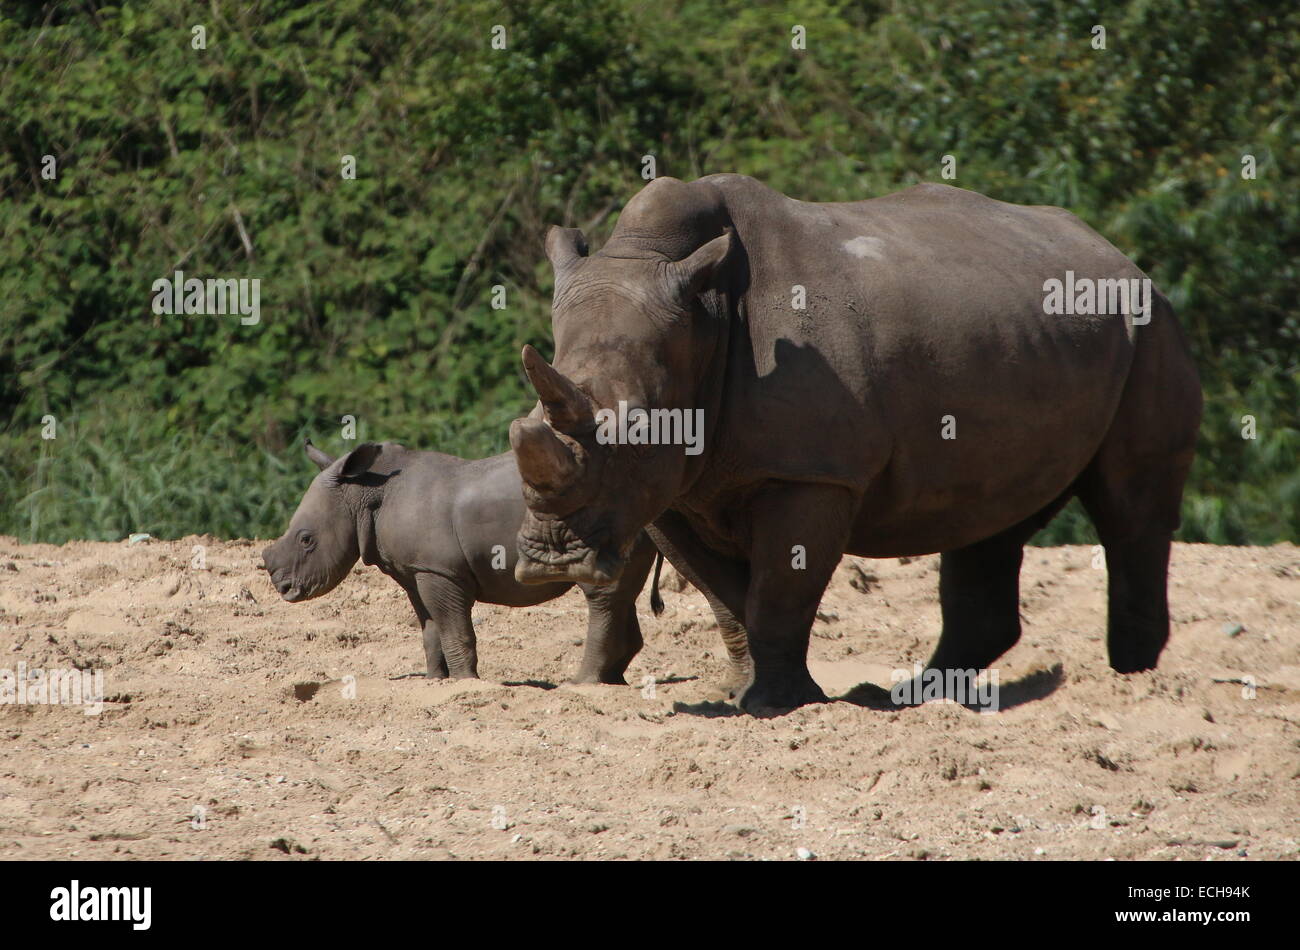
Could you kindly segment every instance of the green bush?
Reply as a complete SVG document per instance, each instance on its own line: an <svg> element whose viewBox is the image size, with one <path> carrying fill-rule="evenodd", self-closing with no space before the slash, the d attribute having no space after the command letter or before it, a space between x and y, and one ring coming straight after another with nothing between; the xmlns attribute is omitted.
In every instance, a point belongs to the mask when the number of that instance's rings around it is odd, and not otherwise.
<svg viewBox="0 0 1300 950"><path fill-rule="evenodd" d="M642 155L654 154L659 174L750 173L803 200L859 199L938 177L942 155L957 158L957 184L1007 200L1068 206L1135 259L1174 301L1195 350L1208 397L1201 452L1189 486L1182 538L1237 543L1300 540L1297 398L1300 394L1300 205L1293 171L1299 167L1300 14L1294 6L1222 0L1145 0L1098 15L1065 0L920 0L910 5L813 1L792 5L692 1L647 5L628 0L528 4L510 12L496 3L265 2L186 7L156 0L124 6L34 4L0 15L0 412L0 531L32 540L201 532L235 536L278 534L304 485L298 440L305 432L328 444L345 414L356 417L362 436L475 456L504 450L506 424L532 402L518 365L522 343L548 344L550 276L540 246L549 223L583 226L598 245L639 186ZM179 268L191 276L261 278L262 322L250 327L233 317L153 315L151 283ZM1090 527L1072 507L1039 538L1046 543L1089 539ZM53 442L39 437L47 413L62 427ZM791 50L792 25L806 27L807 50ZM1242 154L1256 156L1257 179L1241 179ZM1107 27L1107 49L1091 48L1093 23ZM493 25L506 26L508 49L491 48ZM1241 439L1243 415L1256 417L1258 439ZM191 48L194 23L206 26L207 49ZM58 178L41 178L43 155L56 157ZM356 157L356 180L340 177L343 155ZM504 286L506 309L492 309L493 286Z"/></svg>

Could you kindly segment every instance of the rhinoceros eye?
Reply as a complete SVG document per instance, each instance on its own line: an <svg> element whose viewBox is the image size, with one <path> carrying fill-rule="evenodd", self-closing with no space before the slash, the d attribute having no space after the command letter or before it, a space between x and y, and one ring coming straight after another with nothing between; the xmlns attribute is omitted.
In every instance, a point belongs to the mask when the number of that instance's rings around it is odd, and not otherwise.
<svg viewBox="0 0 1300 950"><path fill-rule="evenodd" d="M314 544L314 537L308 532L304 531L299 534L300 546L305 549L310 549Z"/></svg>

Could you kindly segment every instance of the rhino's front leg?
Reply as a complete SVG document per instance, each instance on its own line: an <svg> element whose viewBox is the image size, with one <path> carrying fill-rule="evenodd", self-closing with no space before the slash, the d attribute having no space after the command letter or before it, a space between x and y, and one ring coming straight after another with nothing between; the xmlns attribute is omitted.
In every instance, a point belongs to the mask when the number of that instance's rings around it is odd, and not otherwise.
<svg viewBox="0 0 1300 950"><path fill-rule="evenodd" d="M847 489L823 485L793 484L775 485L755 498L752 507L752 539L749 586L744 617L754 666L754 680L739 699L742 708L754 715L778 715L798 706L827 701L825 694L812 678L806 664L811 627L823 592L843 554L856 508L856 499Z"/></svg>
<svg viewBox="0 0 1300 950"><path fill-rule="evenodd" d="M431 639L437 638L449 675L454 678L478 678L476 640L471 618L475 597L456 581L440 575L422 573L417 576L417 589L424 608L430 619L425 628L426 657L431 649Z"/></svg>

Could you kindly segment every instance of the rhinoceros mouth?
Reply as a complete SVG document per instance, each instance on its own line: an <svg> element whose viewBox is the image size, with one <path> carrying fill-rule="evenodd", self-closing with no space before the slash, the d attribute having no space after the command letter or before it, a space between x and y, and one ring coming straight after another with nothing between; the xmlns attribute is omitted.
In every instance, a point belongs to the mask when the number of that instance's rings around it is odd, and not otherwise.
<svg viewBox="0 0 1300 950"><path fill-rule="evenodd" d="M593 547L576 538L568 543L558 546L547 540L521 535L518 539L518 548L520 555L540 564L557 567L580 562L591 555Z"/></svg>
<svg viewBox="0 0 1300 950"><path fill-rule="evenodd" d="M525 584L559 583L605 585L616 583L621 576L626 562L606 551L587 550L581 559L558 563L542 562L522 555L516 562L515 577L518 582Z"/></svg>
<svg viewBox="0 0 1300 950"><path fill-rule="evenodd" d="M592 552L609 546L610 534L609 529L588 523L591 519L583 517L580 511L577 518L541 520L529 517L518 535L517 544L520 555L542 564L558 566L579 562L589 557Z"/></svg>
<svg viewBox="0 0 1300 950"><path fill-rule="evenodd" d="M534 522L518 535L517 545L520 556L516 566L516 579L524 583L541 583L559 581L600 584L614 583L621 574L625 559L612 542L611 532L603 527L581 535L572 525L559 520Z"/></svg>
<svg viewBox="0 0 1300 950"><path fill-rule="evenodd" d="M297 603L312 599L325 591L320 590L319 585L297 575L297 572L281 570L268 571L271 583L284 601L290 603Z"/></svg>

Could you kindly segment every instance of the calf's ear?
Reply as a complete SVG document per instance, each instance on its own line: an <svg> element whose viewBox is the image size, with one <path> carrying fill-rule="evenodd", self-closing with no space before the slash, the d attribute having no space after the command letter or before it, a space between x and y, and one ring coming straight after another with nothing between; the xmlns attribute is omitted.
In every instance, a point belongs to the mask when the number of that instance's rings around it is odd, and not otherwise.
<svg viewBox="0 0 1300 950"><path fill-rule="evenodd" d="M676 262L672 268L675 279L677 292L682 300L688 300L707 289L715 275L726 261L731 251L733 243L733 233L729 227L722 235L707 242L683 260Z"/></svg>
<svg viewBox="0 0 1300 950"><path fill-rule="evenodd" d="M304 445L305 452L309 459L322 471L334 463L334 459L313 445L310 439L306 439Z"/></svg>
<svg viewBox="0 0 1300 950"><path fill-rule="evenodd" d="M367 472L381 451L381 445L371 442L364 442L342 458L342 463L337 474L339 479L355 477Z"/></svg>

